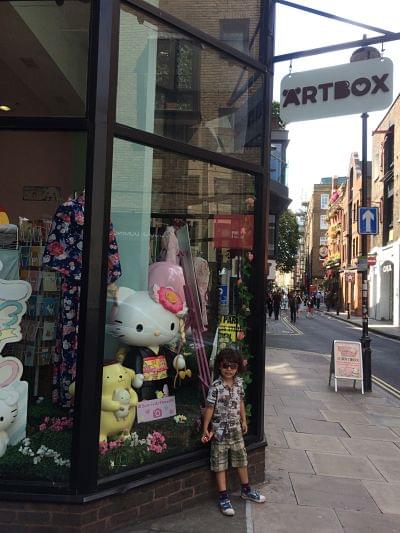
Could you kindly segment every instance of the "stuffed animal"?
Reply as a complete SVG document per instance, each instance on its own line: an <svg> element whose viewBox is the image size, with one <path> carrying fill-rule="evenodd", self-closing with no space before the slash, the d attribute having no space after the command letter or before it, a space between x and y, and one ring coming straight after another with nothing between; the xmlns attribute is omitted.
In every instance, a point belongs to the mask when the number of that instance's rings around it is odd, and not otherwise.
<svg viewBox="0 0 400 533"><path fill-rule="evenodd" d="M120 287L118 291L117 304L113 312L113 321L108 327L108 332L117 338L127 346L118 352L118 356L125 367L134 369L137 376L143 375L142 387L139 391L140 399L156 399L156 391L162 389L164 384L168 383L168 369L172 362L168 366L168 359L172 359L175 354L171 354L164 348L160 351L160 346L166 345L179 335L179 319L177 315L184 308L182 300L172 288L158 287L153 287L154 300L147 291L138 291L125 287ZM135 381L134 386L141 385Z"/></svg>
<svg viewBox="0 0 400 533"><path fill-rule="evenodd" d="M112 363L103 367L103 379L101 409L100 427L99 442L107 441L107 437L129 435L134 422L136 414L136 406L138 402L138 398L137 394L132 387L132 383L135 377L135 373L132 369L126 368L119 363Z"/></svg>
<svg viewBox="0 0 400 533"><path fill-rule="evenodd" d="M7 431L17 418L18 412L18 404L19 396L17 392L8 387L0 388L0 458L4 455L10 440Z"/></svg>

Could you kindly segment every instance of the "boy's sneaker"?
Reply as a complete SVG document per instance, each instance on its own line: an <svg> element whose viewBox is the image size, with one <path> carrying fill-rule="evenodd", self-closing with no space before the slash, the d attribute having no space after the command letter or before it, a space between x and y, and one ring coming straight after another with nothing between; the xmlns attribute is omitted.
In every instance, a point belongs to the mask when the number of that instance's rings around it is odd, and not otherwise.
<svg viewBox="0 0 400 533"><path fill-rule="evenodd" d="M235 514L235 512L229 499L224 500L220 501L219 502L219 508L222 514L226 515L227 516L234 516Z"/></svg>
<svg viewBox="0 0 400 533"><path fill-rule="evenodd" d="M266 500L265 496L263 495L258 491L254 489L251 489L251 490L247 492L243 491L241 493L241 497L242 499L249 500L256 503L264 503Z"/></svg>

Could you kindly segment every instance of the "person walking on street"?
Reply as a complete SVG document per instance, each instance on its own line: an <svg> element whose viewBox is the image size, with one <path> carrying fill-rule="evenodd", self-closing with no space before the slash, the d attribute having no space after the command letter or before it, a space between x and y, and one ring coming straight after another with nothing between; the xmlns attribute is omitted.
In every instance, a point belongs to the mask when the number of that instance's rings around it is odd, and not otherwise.
<svg viewBox="0 0 400 533"><path fill-rule="evenodd" d="M309 296L307 302L307 317L309 318L313 318L314 310L314 298L311 296Z"/></svg>
<svg viewBox="0 0 400 533"><path fill-rule="evenodd" d="M281 295L279 291L277 291L273 293L273 305L275 320L278 320L279 318L280 309L281 305Z"/></svg>
<svg viewBox="0 0 400 533"><path fill-rule="evenodd" d="M271 292L269 291L267 294L266 304L269 318L273 317L272 316L273 310L273 300Z"/></svg>
<svg viewBox="0 0 400 533"><path fill-rule="evenodd" d="M257 503L265 503L266 497L250 486L247 465L247 455L243 437L247 432L247 424L244 397L243 380L237 374L244 370L242 355L236 350L227 348L220 351L216 356L215 367L218 377L209 388L203 420L203 431L201 441L205 443L211 442L210 465L212 470L216 475L217 486L219 493L218 506L222 514L232 517L235 513L227 492L227 481L228 459L229 455L232 467L237 468L241 484L241 498Z"/></svg>
<svg viewBox="0 0 400 533"><path fill-rule="evenodd" d="M321 299L322 295L320 291L318 290L315 295L316 307L319 311L320 307Z"/></svg>
<svg viewBox="0 0 400 533"><path fill-rule="evenodd" d="M296 294L292 291L289 295L288 303L290 312L290 320L292 323L296 323L297 307L297 301Z"/></svg>

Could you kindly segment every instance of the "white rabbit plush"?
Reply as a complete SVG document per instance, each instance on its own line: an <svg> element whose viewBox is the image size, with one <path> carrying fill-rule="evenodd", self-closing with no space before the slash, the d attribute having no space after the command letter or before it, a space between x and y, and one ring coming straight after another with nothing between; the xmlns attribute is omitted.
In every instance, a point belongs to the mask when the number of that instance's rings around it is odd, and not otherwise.
<svg viewBox="0 0 400 533"><path fill-rule="evenodd" d="M0 457L3 456L9 443L9 436L7 431L14 422L18 414L18 402L19 396L17 392L8 387L0 388Z"/></svg>

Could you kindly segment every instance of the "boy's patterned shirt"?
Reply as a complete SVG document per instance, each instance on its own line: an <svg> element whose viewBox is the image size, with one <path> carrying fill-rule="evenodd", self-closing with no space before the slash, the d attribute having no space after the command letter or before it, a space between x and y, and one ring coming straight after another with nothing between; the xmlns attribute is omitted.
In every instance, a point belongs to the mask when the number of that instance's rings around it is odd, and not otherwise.
<svg viewBox="0 0 400 533"><path fill-rule="evenodd" d="M240 405L244 397L243 381L240 377L236 376L233 384L231 388L224 384L223 379L220 377L214 381L209 389L206 404L214 407L214 411L211 422L214 438L219 441L223 440L224 435L232 433L232 431L237 430L241 432L240 415Z"/></svg>

